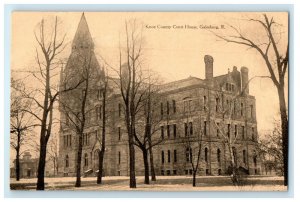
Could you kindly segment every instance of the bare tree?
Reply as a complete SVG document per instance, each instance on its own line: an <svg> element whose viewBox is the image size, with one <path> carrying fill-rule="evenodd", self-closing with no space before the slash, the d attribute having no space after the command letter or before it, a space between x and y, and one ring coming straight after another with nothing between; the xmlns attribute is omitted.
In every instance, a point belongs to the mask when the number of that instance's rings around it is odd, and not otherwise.
<svg viewBox="0 0 300 202"><path fill-rule="evenodd" d="M130 177L130 188L136 188L135 165L135 161L134 134L136 130L136 116L142 106L142 102L145 91L141 90L143 87L143 80L144 80L142 72L142 32L139 28L135 19L129 22L125 21L125 44L126 42L124 53L125 57L125 61L123 61L123 54L121 48L119 54L119 65L120 89L123 102L125 118L125 122L128 136L129 153Z"/></svg>
<svg viewBox="0 0 300 202"><path fill-rule="evenodd" d="M108 84L108 78L107 73L104 77L104 82L102 90L102 106L100 110L102 110L102 125L101 138L98 139L100 146L98 154L99 159L98 165L97 184L101 184L102 183L103 171L103 167L105 151L106 143L106 134L107 118L107 102Z"/></svg>
<svg viewBox="0 0 300 202"><path fill-rule="evenodd" d="M89 54L78 54L77 57L78 60L74 67L77 67L76 71L72 68L66 68L64 72L63 78L62 88L67 88L68 85L72 85L72 83L76 83L80 82L77 88L71 91L67 91L61 94L60 99L61 110L62 110L65 118L64 127L65 127L76 134L77 145L76 152L77 150L76 159L76 180L75 187L81 187L81 175L82 155L84 140L86 141L88 137L83 138L88 128L97 125L96 123L92 123L92 112L94 112L93 100L96 100L92 97L97 93L97 83L100 79L100 74L97 74L99 70L95 69L98 67L96 61L94 60L94 56L91 51Z"/></svg>
<svg viewBox="0 0 300 202"><path fill-rule="evenodd" d="M159 107L161 99L159 92L159 86L156 78L152 82L149 76L149 81L146 85L144 96L142 103L142 108L140 112L137 116L140 121L136 123L136 129L134 135L135 141L135 145L141 150L143 155L144 169L144 183L149 185L149 165L148 154L150 154L150 165L152 181L156 181L155 171L154 167L153 160L152 148L157 145L163 142L164 140L162 136L156 136L156 132L160 130L160 125L162 118L159 113Z"/></svg>
<svg viewBox="0 0 300 202"><path fill-rule="evenodd" d="M278 172L278 169L281 176L284 172L283 162L282 143L281 134L280 123L279 121L275 121L274 125L274 129L266 134L260 138L259 143L260 155L264 162L265 166L265 171L267 175L268 170L273 169ZM271 165L271 168L267 168L270 167Z"/></svg>
<svg viewBox="0 0 300 202"><path fill-rule="evenodd" d="M289 44L285 44L285 49L281 54L280 44L279 44L281 37L281 32L279 28L282 26L275 21L273 17L270 17L264 14L261 19L248 19L248 22L256 23L261 26L263 30L266 37L264 42L252 40L251 38L246 36L240 29L231 25L230 26L234 34L225 36L218 34L214 34L219 38L229 43L232 43L248 47L255 50L261 56L264 61L267 68L270 74L269 78L270 78L276 87L278 95L281 120L282 141L282 145L284 162L284 185L287 186L288 184L288 146L289 142L288 133L288 122L287 107L285 97L285 83L286 73L288 68L289 54Z"/></svg>
<svg viewBox="0 0 300 202"><path fill-rule="evenodd" d="M11 147L15 150L16 154L15 164L16 180L19 181L20 179L20 157L24 151L22 151L21 147L28 142L28 137L27 137L32 130L32 128L37 126L39 126L33 122L35 121L31 118L33 117L28 112L24 111L25 109L30 108L30 102L25 100L19 92L19 90L24 88L24 85L19 81L12 78L11 81L11 104L10 111L11 109L10 118L10 129L11 139L10 143Z"/></svg>

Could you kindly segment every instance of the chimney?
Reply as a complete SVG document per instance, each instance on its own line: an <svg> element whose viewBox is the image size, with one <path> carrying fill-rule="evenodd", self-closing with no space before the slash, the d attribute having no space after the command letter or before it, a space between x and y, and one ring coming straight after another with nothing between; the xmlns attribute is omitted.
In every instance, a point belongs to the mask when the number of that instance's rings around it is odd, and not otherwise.
<svg viewBox="0 0 300 202"><path fill-rule="evenodd" d="M246 67L241 67L241 90L244 91L244 94L249 94L249 90L248 75L248 68Z"/></svg>
<svg viewBox="0 0 300 202"><path fill-rule="evenodd" d="M205 67L205 79L212 79L213 77L213 57L209 55L205 55L204 57Z"/></svg>

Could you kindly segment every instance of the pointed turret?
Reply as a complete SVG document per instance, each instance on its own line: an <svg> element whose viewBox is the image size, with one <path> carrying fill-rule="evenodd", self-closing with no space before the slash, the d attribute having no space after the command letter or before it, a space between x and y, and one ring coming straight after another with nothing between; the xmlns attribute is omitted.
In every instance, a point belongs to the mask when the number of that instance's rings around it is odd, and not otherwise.
<svg viewBox="0 0 300 202"><path fill-rule="evenodd" d="M75 35L73 40L72 47L73 51L75 49L92 49L94 48L94 44L89 29L84 13L83 13L81 17L81 19L78 25L78 27Z"/></svg>

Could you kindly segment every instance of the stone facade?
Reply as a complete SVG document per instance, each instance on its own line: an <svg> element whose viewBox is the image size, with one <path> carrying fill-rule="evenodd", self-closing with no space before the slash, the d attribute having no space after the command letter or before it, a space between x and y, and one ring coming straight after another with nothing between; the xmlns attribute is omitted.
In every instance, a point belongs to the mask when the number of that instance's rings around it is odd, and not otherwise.
<svg viewBox="0 0 300 202"><path fill-rule="evenodd" d="M214 77L213 72L213 63L214 59L206 54L204 58L205 72L205 79L191 77L159 86L160 90L161 104L156 108L161 119L158 130L153 137L160 138L164 137L160 144L153 147L154 164L157 175L184 175L191 174L192 165L191 158L194 163L200 145L201 147L198 175L222 175L227 174L233 157L237 161L237 166L248 170L250 174L260 174L260 163L257 152L257 131L255 97L249 95L248 68L242 67L239 72L236 66L226 74ZM94 77L89 91L87 107L90 111L85 129L84 142L82 157L82 173L98 173L98 148L100 148L99 138L101 133L101 85L102 71L98 63L93 50L94 46L84 15L83 14L73 41L72 52L67 65L61 76L61 88L66 88L66 81L73 83L79 71L79 67L84 66L82 61L78 61L78 54L87 54L90 59ZM109 87L107 127L106 148L104 160L104 176L129 175L129 153L127 135L124 122L124 116L121 105L122 101L121 96L114 84L116 79L111 78ZM75 176L76 151L78 139L75 132L71 130L68 118L70 112L60 104L61 118L59 160L60 175ZM61 102L73 103L73 107L78 105L82 89L80 88L60 96ZM144 170L142 152L136 146L136 175L144 175ZM67 79L67 75L73 75L71 80Z"/></svg>

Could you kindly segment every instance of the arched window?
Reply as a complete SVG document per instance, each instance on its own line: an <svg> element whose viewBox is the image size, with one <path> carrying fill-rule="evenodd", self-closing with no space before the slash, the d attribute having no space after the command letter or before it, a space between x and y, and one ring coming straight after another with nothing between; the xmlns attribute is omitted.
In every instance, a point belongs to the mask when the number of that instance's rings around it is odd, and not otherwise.
<svg viewBox="0 0 300 202"><path fill-rule="evenodd" d="M246 163L246 150L243 150L243 163Z"/></svg>
<svg viewBox="0 0 300 202"><path fill-rule="evenodd" d="M69 166L69 157L70 156L66 155L65 160L65 167L68 168Z"/></svg>
<svg viewBox="0 0 300 202"><path fill-rule="evenodd" d="M221 161L221 153L220 149L217 149L217 160L219 164Z"/></svg>
<svg viewBox="0 0 300 202"><path fill-rule="evenodd" d="M84 158L84 166L88 166L88 155L89 154L85 153Z"/></svg>
<svg viewBox="0 0 300 202"><path fill-rule="evenodd" d="M205 148L205 162L208 162L208 150L209 149Z"/></svg>

